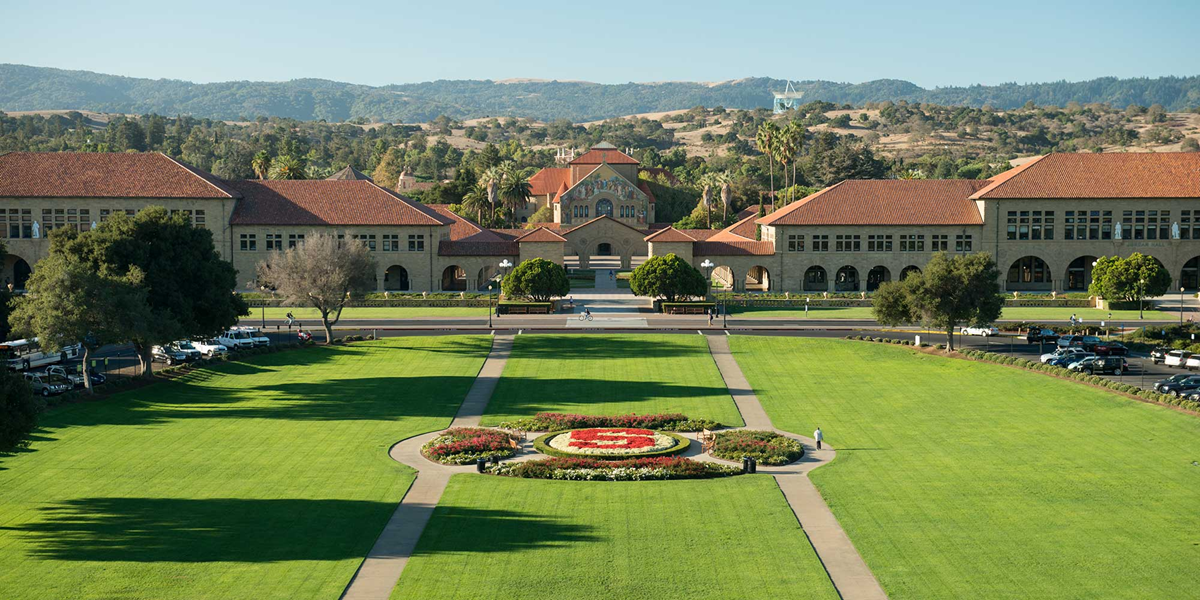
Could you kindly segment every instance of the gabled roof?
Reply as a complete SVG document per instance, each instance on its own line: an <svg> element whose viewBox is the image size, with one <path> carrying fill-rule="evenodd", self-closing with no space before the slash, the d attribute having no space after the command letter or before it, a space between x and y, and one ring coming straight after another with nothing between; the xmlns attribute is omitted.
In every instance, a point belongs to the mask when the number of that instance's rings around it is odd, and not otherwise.
<svg viewBox="0 0 1200 600"><path fill-rule="evenodd" d="M756 211L742 218L733 224L706 238L712 241L729 241L733 242L752 241L756 241L757 233L757 226L755 222Z"/></svg>
<svg viewBox="0 0 1200 600"><path fill-rule="evenodd" d="M527 242L567 242L566 238L550 229L545 227L536 227L536 228L516 238L516 241L520 243Z"/></svg>
<svg viewBox="0 0 1200 600"><path fill-rule="evenodd" d="M569 184L571 170L568 168L544 168L529 178L529 182L531 190L530 195L539 195L554 194L559 190L560 184Z"/></svg>
<svg viewBox="0 0 1200 600"><path fill-rule="evenodd" d="M1200 198L1200 153L1057 153L1044 156L1003 173L989 180L989 184L972 195L971 199L1026 198L1102 199L1110 198Z"/></svg>
<svg viewBox="0 0 1200 600"><path fill-rule="evenodd" d="M408 225L427 226L452 225L453 221L434 210L367 181L357 180L242 180L229 182L230 186L241 192L243 199L237 203L230 222L236 225L276 225L299 226L341 225Z"/></svg>
<svg viewBox="0 0 1200 600"><path fill-rule="evenodd" d="M569 189L567 184L564 180L561 184L554 196L553 201L555 203L561 203L561 198Z"/></svg>
<svg viewBox="0 0 1200 600"><path fill-rule="evenodd" d="M596 165L604 163L613 164L639 164L637 160L609 145L602 146L597 145L587 152L571 161L569 164L574 165Z"/></svg>
<svg viewBox="0 0 1200 600"><path fill-rule="evenodd" d="M611 217L606 215L602 215L591 219L577 226L573 227L568 231L564 232L564 234L571 234L593 225L594 224L603 220L607 220L623 227L625 227L637 232L645 236L649 231L636 228Z"/></svg>
<svg viewBox="0 0 1200 600"><path fill-rule="evenodd" d="M457 240L462 239L487 231L471 220L451 211L448 204L427 204L426 207L433 210L441 216L452 221L450 228L450 232L451 240Z"/></svg>
<svg viewBox="0 0 1200 600"><path fill-rule="evenodd" d="M0 197L151 198L229 199L239 197L237 192L213 175L159 153L12 152L0 155Z"/></svg>
<svg viewBox="0 0 1200 600"><path fill-rule="evenodd" d="M980 225L982 221L978 208L968 197L989 183L981 180L846 180L797 201L758 220L762 225Z"/></svg>
<svg viewBox="0 0 1200 600"><path fill-rule="evenodd" d="M769 241L709 241L697 242L693 247L694 256L771 256L775 254L775 248L773 243Z"/></svg>
<svg viewBox="0 0 1200 600"><path fill-rule="evenodd" d="M685 242L695 242L696 239L673 227L668 227L654 232L644 238L644 241L662 243Z"/></svg>
<svg viewBox="0 0 1200 600"><path fill-rule="evenodd" d="M360 180L373 181L372 178L348 165L344 168L326 179L329 180Z"/></svg>
<svg viewBox="0 0 1200 600"><path fill-rule="evenodd" d="M472 236L462 240L443 240L439 242L438 252L439 256L519 256L519 244L513 241L478 239L482 236Z"/></svg>
<svg viewBox="0 0 1200 600"><path fill-rule="evenodd" d="M644 193L648 196L648 202L652 204L656 203L656 197L651 191L648 185L643 181L639 180L637 183L637 187Z"/></svg>

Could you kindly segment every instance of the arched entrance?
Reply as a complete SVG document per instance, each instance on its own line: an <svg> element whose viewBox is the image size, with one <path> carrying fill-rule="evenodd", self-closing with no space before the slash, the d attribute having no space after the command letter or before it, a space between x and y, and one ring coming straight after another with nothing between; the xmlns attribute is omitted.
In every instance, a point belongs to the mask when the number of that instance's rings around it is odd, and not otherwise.
<svg viewBox="0 0 1200 600"><path fill-rule="evenodd" d="M735 276L731 267L725 266L717 266L713 271L711 276L713 288L720 288L729 291L734 289Z"/></svg>
<svg viewBox="0 0 1200 600"><path fill-rule="evenodd" d="M408 271L400 265L392 265L385 271L384 278L384 287L385 291L409 291L411 288Z"/></svg>
<svg viewBox="0 0 1200 600"><path fill-rule="evenodd" d="M467 287L466 273L464 269L456 265L452 265L445 268L442 274L441 281L441 289L444 291L465 291Z"/></svg>
<svg viewBox="0 0 1200 600"><path fill-rule="evenodd" d="M604 242L597 245L596 256L613 256L613 249L611 244L607 242Z"/></svg>
<svg viewBox="0 0 1200 600"><path fill-rule="evenodd" d="M754 266L748 272L744 282L746 290L767 291L770 289L770 283L769 272L763 266Z"/></svg>
<svg viewBox="0 0 1200 600"><path fill-rule="evenodd" d="M1072 261L1068 266L1066 274L1066 282L1065 289L1069 291L1083 291L1087 290L1091 282L1092 265L1097 259L1097 257L1091 256L1082 256Z"/></svg>
<svg viewBox="0 0 1200 600"><path fill-rule="evenodd" d="M1200 289L1200 257L1194 257L1184 264L1181 272L1180 281L1180 286L1189 290L1193 290Z"/></svg>
<svg viewBox="0 0 1200 600"><path fill-rule="evenodd" d="M827 272L823 267L817 266L812 266L807 269L805 273L803 287L805 291L828 291Z"/></svg>
<svg viewBox="0 0 1200 600"><path fill-rule="evenodd" d="M901 272L899 277L899 281L904 281L909 275L921 273L921 269L914 265L909 265L911 266L904 267Z"/></svg>
<svg viewBox="0 0 1200 600"><path fill-rule="evenodd" d="M859 291L859 277L857 269L849 265L841 267L836 274L835 283L835 291Z"/></svg>
<svg viewBox="0 0 1200 600"><path fill-rule="evenodd" d="M27 261L15 255L8 255L6 259L6 278L8 278L8 273L11 273L11 279L4 284L12 283L13 289L20 290L25 289L26 284L33 271Z"/></svg>
<svg viewBox="0 0 1200 600"><path fill-rule="evenodd" d="M488 285L493 283L499 273L498 268L494 265L489 264L479 269L477 276L477 287L478 291L487 291Z"/></svg>
<svg viewBox="0 0 1200 600"><path fill-rule="evenodd" d="M1008 290L1026 290L1035 291L1052 289L1053 281L1050 269L1040 257L1032 256L1024 256L1013 262L1008 271L1006 282Z"/></svg>
<svg viewBox="0 0 1200 600"><path fill-rule="evenodd" d="M614 208L612 202L607 199L601 199L596 202L595 217L606 216L612 217Z"/></svg>
<svg viewBox="0 0 1200 600"><path fill-rule="evenodd" d="M880 284L891 280L890 270L883 266L877 266L869 270L866 285L866 291L871 292L877 290Z"/></svg>

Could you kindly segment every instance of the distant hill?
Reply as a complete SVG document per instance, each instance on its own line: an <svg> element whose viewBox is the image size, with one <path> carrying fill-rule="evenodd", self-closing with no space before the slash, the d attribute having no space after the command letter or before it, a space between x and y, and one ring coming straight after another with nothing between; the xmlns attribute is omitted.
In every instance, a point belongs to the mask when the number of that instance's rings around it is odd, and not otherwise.
<svg viewBox="0 0 1200 600"><path fill-rule="evenodd" d="M749 78L715 84L688 82L608 84L526 80L505 83L473 80L447 80L377 87L314 79L273 82L242 81L200 84L177 80L157 80L0 63L0 108L7 111L69 109L122 113L186 114L214 119L273 116L310 120L343 121L360 117L374 121L427 122L442 114L458 119L492 116L518 116L544 120L565 119L581 122L633 114L684 109L699 105L749 109L771 105L771 92L785 88L785 79ZM797 86L806 101L818 100L859 105L871 101L902 100L943 104L1013 108L1031 101L1039 105L1102 102L1116 106L1160 104L1172 112L1200 106L1200 76L1127 79L1103 78L1087 81L925 89L904 80L879 80L856 84L806 80Z"/></svg>

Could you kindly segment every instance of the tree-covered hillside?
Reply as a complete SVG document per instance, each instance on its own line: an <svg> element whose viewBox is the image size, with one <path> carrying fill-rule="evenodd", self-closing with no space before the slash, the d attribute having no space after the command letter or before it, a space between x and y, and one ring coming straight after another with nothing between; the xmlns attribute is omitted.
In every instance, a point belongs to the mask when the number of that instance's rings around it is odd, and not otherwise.
<svg viewBox="0 0 1200 600"><path fill-rule="evenodd" d="M309 120L348 121L428 122L440 115L463 119L491 116L516 116L546 120L565 119L580 122L640 113L676 110L699 106L751 109L770 105L772 92L784 89L785 79L750 78L716 84L685 82L610 84L535 81L515 83L467 80L448 80L376 87L313 79L278 82L228 82L200 84L177 80L155 80L0 63L0 109L8 111L74 109L122 113L185 114L204 118L233 119L269 116ZM1145 106L1157 104L1173 111L1200 106L1200 76L1128 79L1104 78L1088 81L924 89L906 81L884 80L855 84L808 80L797 85L807 100L859 105L869 102L900 101L1013 109L1028 103L1062 106L1069 102L1104 103L1120 108L1133 103Z"/></svg>

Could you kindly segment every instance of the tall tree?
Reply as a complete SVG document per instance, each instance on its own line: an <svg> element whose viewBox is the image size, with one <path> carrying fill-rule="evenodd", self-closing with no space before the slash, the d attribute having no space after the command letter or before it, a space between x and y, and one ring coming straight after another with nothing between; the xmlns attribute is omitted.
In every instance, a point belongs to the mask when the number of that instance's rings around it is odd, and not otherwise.
<svg viewBox="0 0 1200 600"><path fill-rule="evenodd" d="M999 318L1003 304L998 281L1000 273L990 255L983 253L950 256L943 252L937 252L921 272L910 274L904 281L883 283L875 293L872 310L877 321L885 325L907 325L926 323L946 331L949 349L953 350L953 332L960 323L986 325Z"/></svg>
<svg viewBox="0 0 1200 600"><path fill-rule="evenodd" d="M73 256L60 251L52 253L40 262L29 280L27 297L17 306L12 315L12 322L20 334L29 337L37 336L40 347L51 352L79 342L83 350L83 377L87 391L91 394L90 361L93 352L103 345L128 342L140 336L150 323L151 315L146 289L143 285L144 274L136 265L122 275L100 272Z"/></svg>
<svg viewBox="0 0 1200 600"><path fill-rule="evenodd" d="M462 204L463 208L476 213L477 217L477 222L484 225L483 213L484 209L488 204L488 194L487 187L480 183L475 185L464 195Z"/></svg>
<svg viewBox="0 0 1200 600"><path fill-rule="evenodd" d="M503 175L500 192L504 204L509 210L511 226L515 226L516 213L526 204L531 193L532 189L525 171L517 166L515 162L508 162L502 168Z"/></svg>
<svg viewBox="0 0 1200 600"><path fill-rule="evenodd" d="M302 180L307 178L304 161L290 154L278 156L272 161L269 174L271 179L278 180Z"/></svg>
<svg viewBox="0 0 1200 600"><path fill-rule="evenodd" d="M272 160L270 154L265 150L261 150L254 155L250 165L259 180L267 179L271 171L271 166Z"/></svg>
<svg viewBox="0 0 1200 600"><path fill-rule="evenodd" d="M768 160L770 175L770 196L772 200L772 206L775 202L775 196L773 175L774 171L774 158L773 153L776 147L776 141L779 134L779 128L772 121L767 121L759 125L756 134L756 142L759 150ZM762 202L760 197L760 214L762 211Z"/></svg>
<svg viewBox="0 0 1200 600"><path fill-rule="evenodd" d="M367 247L358 240L338 240L336 235L310 230L302 244L288 250L271 254L266 261L259 263L257 271L259 282L273 289L287 306L313 306L320 314L327 344L333 340L332 328L340 319L341 313L353 294L366 292L376 288L376 264Z"/></svg>
<svg viewBox="0 0 1200 600"><path fill-rule="evenodd" d="M480 176L479 182L485 185L487 201L491 205L492 215L492 220L495 221L495 215L496 205L499 199L500 187L504 174L503 170L497 166L487 167Z"/></svg>
<svg viewBox="0 0 1200 600"><path fill-rule="evenodd" d="M733 197L733 188L734 178L729 172L722 172L717 175L716 181L720 186L720 195L722 202L723 210L722 225L728 223L728 213Z"/></svg>
<svg viewBox="0 0 1200 600"><path fill-rule="evenodd" d="M806 133L805 128L796 121L792 121L787 124L783 130L783 136L787 141L786 146L787 156L792 168L791 179L791 184L788 188L789 195L787 201L788 204L794 201L794 192L797 184L796 179L797 164L799 161L799 156L803 149L803 144Z"/></svg>

